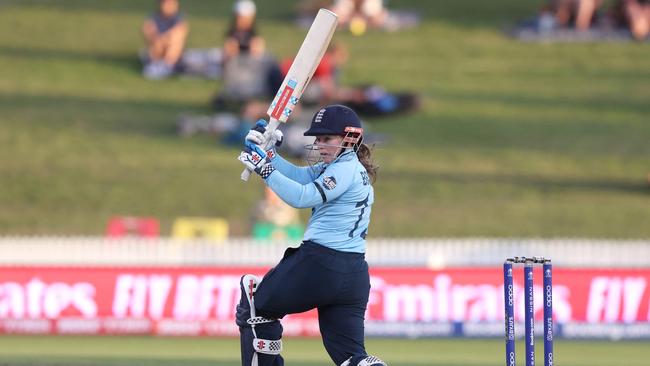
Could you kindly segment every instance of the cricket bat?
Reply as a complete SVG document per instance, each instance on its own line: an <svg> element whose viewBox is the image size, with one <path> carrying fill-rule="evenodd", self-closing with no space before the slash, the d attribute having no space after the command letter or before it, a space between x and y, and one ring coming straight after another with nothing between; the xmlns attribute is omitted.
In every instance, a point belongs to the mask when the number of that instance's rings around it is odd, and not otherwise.
<svg viewBox="0 0 650 366"><path fill-rule="evenodd" d="M311 79L327 48L338 23L336 14L326 9L320 9L305 38L282 84L267 111L269 122L265 134L265 143L262 147L267 151L271 135L277 129L280 123L285 123L300 99L301 95ZM241 175L242 180L247 181L252 172L246 168Z"/></svg>

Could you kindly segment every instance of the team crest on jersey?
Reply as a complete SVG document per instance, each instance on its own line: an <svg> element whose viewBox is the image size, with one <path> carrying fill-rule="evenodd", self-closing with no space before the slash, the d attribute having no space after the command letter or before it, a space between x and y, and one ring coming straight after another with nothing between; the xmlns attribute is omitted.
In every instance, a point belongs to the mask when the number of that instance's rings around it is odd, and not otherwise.
<svg viewBox="0 0 650 366"><path fill-rule="evenodd" d="M326 189L331 190L335 188L336 186L336 181L334 177L332 176L328 177L325 177L323 180L323 184Z"/></svg>

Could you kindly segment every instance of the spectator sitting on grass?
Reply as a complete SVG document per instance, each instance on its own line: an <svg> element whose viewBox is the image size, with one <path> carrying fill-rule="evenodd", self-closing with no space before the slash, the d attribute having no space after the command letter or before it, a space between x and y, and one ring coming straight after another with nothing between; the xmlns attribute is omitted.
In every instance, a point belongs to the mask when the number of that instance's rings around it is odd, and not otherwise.
<svg viewBox="0 0 650 366"><path fill-rule="evenodd" d="M381 116L412 111L419 108L420 100L416 94L409 92L390 93L378 85L366 84L354 86L344 86L340 84L339 79L340 70L348 60L348 53L345 47L333 42L327 50L315 71L312 79L301 98L303 105L318 104L331 104L336 103L351 106L360 114L366 116ZM281 66L284 76L287 74L293 60L288 58Z"/></svg>
<svg viewBox="0 0 650 366"><path fill-rule="evenodd" d="M355 35L360 35L364 33L367 28L379 28L383 27L388 17L388 12L384 5L382 0L336 0L332 7L332 11L336 13L339 17L339 26L349 27L350 31Z"/></svg>
<svg viewBox="0 0 650 366"><path fill-rule="evenodd" d="M259 36L255 27L255 21L256 7L252 0L238 0L233 6L233 19L232 24L226 35L224 47L223 82L223 88L213 101L213 106L217 112L228 111L247 115L249 110L253 121L264 116L269 103L282 82L282 76L277 63L266 51L263 38Z"/></svg>
<svg viewBox="0 0 650 366"><path fill-rule="evenodd" d="M591 26L595 19L598 8L602 5L603 1L601 0L553 0L551 6L554 12L557 25L561 27L575 27L576 30L583 31L588 30Z"/></svg>
<svg viewBox="0 0 650 366"><path fill-rule="evenodd" d="M623 17L633 36L638 40L645 40L650 32L650 0L622 0L619 2L622 9Z"/></svg>
<svg viewBox="0 0 650 366"><path fill-rule="evenodd" d="M265 45L264 41L258 34L255 26L256 14L256 7L254 2L250 0L239 0L235 2L233 9L233 21L227 33L224 48L225 59L227 60L241 54L247 54L255 57L262 56L265 51Z"/></svg>
<svg viewBox="0 0 650 366"><path fill-rule="evenodd" d="M147 44L147 57L144 66L143 73L145 77L152 79L162 79L171 75L178 64L184 48L187 35L189 31L189 27L183 16L179 11L179 4L178 0L158 0L158 10L149 18L143 24L142 31Z"/></svg>
<svg viewBox="0 0 650 366"><path fill-rule="evenodd" d="M318 105L331 104L338 99L338 94L342 88L338 80L339 68L348 61L348 52L346 48L336 43L332 43L327 49L322 58L301 98L302 104L313 105L320 104ZM280 66L283 75L286 76L294 60L293 58L285 58Z"/></svg>

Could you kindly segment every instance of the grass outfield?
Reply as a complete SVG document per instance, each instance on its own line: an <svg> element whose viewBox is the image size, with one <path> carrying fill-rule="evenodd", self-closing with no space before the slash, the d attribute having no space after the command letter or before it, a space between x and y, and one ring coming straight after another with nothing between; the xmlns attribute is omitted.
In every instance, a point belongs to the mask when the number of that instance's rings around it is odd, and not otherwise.
<svg viewBox="0 0 650 366"><path fill-rule="evenodd" d="M425 16L419 28L398 33L373 32L357 38L339 31L336 38L348 44L351 58L343 73L344 84L377 83L391 90L411 89L424 96L423 110L404 117L369 121L370 131L391 136L376 152L381 169L370 236L446 237L465 236L650 238L650 188L645 178L650 171L650 77L648 44L628 43L542 44L520 43L505 36L500 28L536 14L540 1L503 0L487 1L394 1L389 2L393 8L418 7ZM177 79L155 82L142 79L135 56L142 43L138 30L154 1L110 0L3 0L0 9L0 234L102 234L108 218L114 214L155 216L162 220L163 235L169 233L173 219L179 216L215 216L229 219L233 236L248 235L250 208L262 195L260 182L240 183L236 148L224 147L208 137L182 139L175 136L175 121L179 112L208 113L208 101L221 84L212 81ZM274 54L281 57L293 56L305 33L290 22L295 2L287 0L259 2L260 30ZM186 0L181 3L191 23L189 47L214 47L222 43L231 1Z"/></svg>
<svg viewBox="0 0 650 366"><path fill-rule="evenodd" d="M239 366L239 347L237 339L225 338L165 338L143 337L62 337L0 336L0 365L107 365L133 366L140 365ZM391 366L480 366L503 365L504 343L499 340L415 340L371 339L366 342L369 353L378 355ZM644 342L573 342L558 340L555 344L555 361L561 366L645 366L650 356L650 350ZM307 339L289 338L284 344L283 354L288 365L319 366L331 365L319 339ZM519 361L523 366L523 342L518 342ZM543 364L540 341L537 358L538 364Z"/></svg>

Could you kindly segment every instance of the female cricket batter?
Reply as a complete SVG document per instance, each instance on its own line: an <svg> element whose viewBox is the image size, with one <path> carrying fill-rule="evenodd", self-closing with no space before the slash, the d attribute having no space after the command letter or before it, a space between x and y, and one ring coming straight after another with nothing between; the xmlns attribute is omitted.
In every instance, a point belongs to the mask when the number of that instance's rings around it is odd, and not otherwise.
<svg viewBox="0 0 650 366"><path fill-rule="evenodd" d="M305 136L315 136L315 142L307 148L320 159L309 167L296 167L272 151L264 152L259 145L263 142L264 120L251 130L246 138L247 149L240 154L239 160L262 177L267 185L281 198L295 208L312 208L312 213L300 247L287 249L281 261L260 280L252 275L243 275L241 282L242 296L235 315L240 329L242 366L280 366L285 364L280 355L282 328L279 320L287 314L298 313L317 308L320 330L325 348L336 365L347 366L387 366L384 362L366 353L364 345L364 317L370 290L368 266L364 257L371 207L374 201L373 183L377 168L372 163L370 150L362 141L362 131L360 119L352 109L341 105L330 105L315 114ZM281 142L282 134L278 130L273 136L274 141Z"/></svg>

